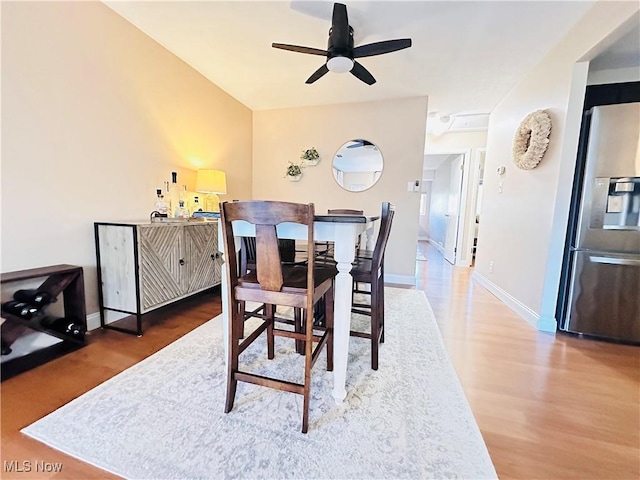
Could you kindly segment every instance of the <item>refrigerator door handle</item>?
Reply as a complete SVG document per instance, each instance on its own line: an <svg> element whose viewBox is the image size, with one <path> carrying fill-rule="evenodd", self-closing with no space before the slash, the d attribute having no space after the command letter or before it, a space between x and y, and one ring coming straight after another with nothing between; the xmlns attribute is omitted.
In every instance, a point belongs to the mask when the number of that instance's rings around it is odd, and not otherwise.
<svg viewBox="0 0 640 480"><path fill-rule="evenodd" d="M591 262L595 263L606 264L619 265L636 266L640 266L640 259L636 260L637 259L627 259L610 257L598 256L594 256L590 255L589 258Z"/></svg>

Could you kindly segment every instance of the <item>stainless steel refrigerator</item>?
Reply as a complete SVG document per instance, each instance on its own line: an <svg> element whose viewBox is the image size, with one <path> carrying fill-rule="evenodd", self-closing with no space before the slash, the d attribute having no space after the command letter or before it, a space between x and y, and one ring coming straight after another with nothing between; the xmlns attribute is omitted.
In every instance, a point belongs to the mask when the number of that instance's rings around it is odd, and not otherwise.
<svg viewBox="0 0 640 480"><path fill-rule="evenodd" d="M578 212L568 251L568 276L565 314L560 323L561 330L628 343L640 344L640 103L626 103L593 107L587 114L589 120L581 195L578 201Z"/></svg>

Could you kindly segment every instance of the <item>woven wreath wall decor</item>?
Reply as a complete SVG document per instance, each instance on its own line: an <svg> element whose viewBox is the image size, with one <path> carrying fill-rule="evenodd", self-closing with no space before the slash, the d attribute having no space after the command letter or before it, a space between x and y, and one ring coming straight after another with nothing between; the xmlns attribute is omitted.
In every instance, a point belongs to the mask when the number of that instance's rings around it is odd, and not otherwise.
<svg viewBox="0 0 640 480"><path fill-rule="evenodd" d="M536 168L542 159L548 146L552 123L549 115L543 110L538 110L526 116L515 133L513 145L513 162L519 168L525 170L530 170Z"/></svg>

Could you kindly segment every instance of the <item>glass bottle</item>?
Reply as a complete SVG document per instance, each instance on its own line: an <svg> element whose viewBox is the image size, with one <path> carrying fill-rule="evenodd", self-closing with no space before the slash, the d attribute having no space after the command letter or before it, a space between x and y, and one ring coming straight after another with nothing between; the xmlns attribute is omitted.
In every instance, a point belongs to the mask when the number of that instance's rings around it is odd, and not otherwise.
<svg viewBox="0 0 640 480"><path fill-rule="evenodd" d="M163 197L161 188L156 190L157 198L155 205L155 211L158 212L157 216L162 217L168 217L168 210L169 208L166 201L164 199L164 195Z"/></svg>
<svg viewBox="0 0 640 480"><path fill-rule="evenodd" d="M199 212L203 211L202 207L199 202L199 197L197 196L195 196L193 201L192 208L192 213Z"/></svg>
<svg viewBox="0 0 640 480"><path fill-rule="evenodd" d="M169 201L169 212L175 212L178 207L179 209L179 202L181 199L181 192L179 187L177 183L177 172L171 172L171 182L168 189Z"/></svg>
<svg viewBox="0 0 640 480"><path fill-rule="evenodd" d="M178 207L175 211L174 218L187 218L189 217L189 213L187 208L185 208L184 203L184 201L179 201Z"/></svg>

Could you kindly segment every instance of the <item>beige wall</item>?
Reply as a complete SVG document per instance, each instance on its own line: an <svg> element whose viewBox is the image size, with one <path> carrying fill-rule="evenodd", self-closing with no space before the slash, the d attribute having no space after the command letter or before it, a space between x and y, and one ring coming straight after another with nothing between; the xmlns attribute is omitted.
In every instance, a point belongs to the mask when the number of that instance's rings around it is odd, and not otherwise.
<svg viewBox="0 0 640 480"><path fill-rule="evenodd" d="M396 204L396 213L387 251L385 273L390 281L414 282L419 208L419 192L407 192L407 182L421 179L424 148L427 107L427 97L417 97L397 100L263 111L254 112L254 137L253 194L255 199L264 199L306 202L314 202L319 213L331 208L348 208L363 209L366 214L379 214L382 201L390 201ZM378 183L368 191L353 193L343 190L334 180L331 165L334 154L346 141L359 138L366 139L378 145L384 160L384 171ZM290 182L283 178L288 161L299 161L300 151L316 146L321 158L318 166L306 167L300 182Z"/></svg>
<svg viewBox="0 0 640 480"><path fill-rule="evenodd" d="M251 198L252 112L232 98L100 2L2 2L2 268L3 272L61 263L84 266L88 313L97 312L97 296L93 222L147 218L153 209L156 188L170 178L170 171L179 171L178 181L193 188L197 168L215 168L227 171L229 198Z"/></svg>
<svg viewBox="0 0 640 480"><path fill-rule="evenodd" d="M555 331L555 322L542 317L553 312L558 289L558 279L562 254L571 186L571 177L575 163L583 94L587 80L587 70L577 64L585 55L634 13L639 8L636 2L598 2L576 25L569 33L500 103L491 114L488 134L481 225L479 232L476 277L529 321L542 329ZM516 169L511 160L513 135L525 115L539 109L547 109L553 123L549 147L540 165L534 170L527 171ZM499 165L506 165L506 173L501 179L494 173ZM503 180L503 193L498 193L498 183ZM495 265L490 273L490 261ZM546 289L544 305L542 294Z"/></svg>

